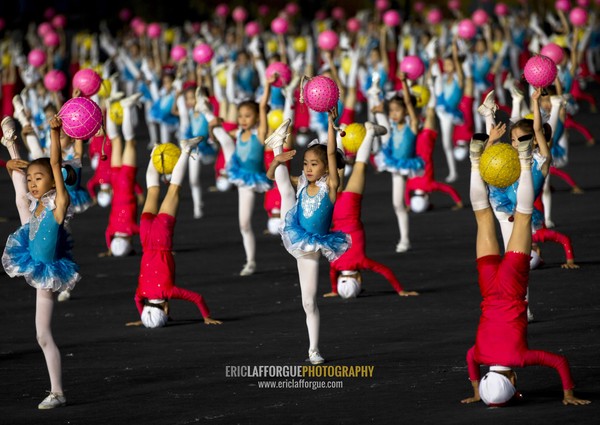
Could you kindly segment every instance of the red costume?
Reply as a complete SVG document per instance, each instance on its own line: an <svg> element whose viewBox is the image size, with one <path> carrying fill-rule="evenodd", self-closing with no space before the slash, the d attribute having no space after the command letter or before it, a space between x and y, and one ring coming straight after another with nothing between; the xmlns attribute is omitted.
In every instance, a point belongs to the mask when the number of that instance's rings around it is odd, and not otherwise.
<svg viewBox="0 0 600 425"><path fill-rule="evenodd" d="M139 233L139 227L137 224L137 201L134 192L134 190L137 167L124 165L121 167L111 167L111 181L113 189L113 196L108 225L105 234L107 246L110 247L111 241L116 232L131 236Z"/></svg>
<svg viewBox="0 0 600 425"><path fill-rule="evenodd" d="M422 158L425 164L423 175L417 177L409 178L406 185L405 200L406 204L410 206L410 191L421 190L428 193L435 191L440 191L449 195L455 203L461 202L461 198L457 191L450 185L444 183L438 182L434 180L434 172L433 155L435 144L437 137L437 132L430 129L424 129L417 134L416 147L416 155Z"/></svg>
<svg viewBox="0 0 600 425"><path fill-rule="evenodd" d="M136 306L141 316L145 299L180 299L192 302L198 307L203 317L210 317L210 312L202 296L195 292L174 286L175 264L172 252L172 244L173 232L176 220L173 216L163 213L156 215L149 213L143 213L140 222L140 238L143 250L140 268L140 273L135 298Z"/></svg>
<svg viewBox="0 0 600 425"><path fill-rule="evenodd" d="M330 278L333 292L337 293L337 278L340 271L347 270L356 270L367 269L380 274L386 278L394 288L397 293L403 290L401 285L390 268L367 257L365 251L365 234L361 219L361 209L362 195L357 193L349 192L343 192L338 195L333 211L332 226L332 231L340 231L350 235L352 239L352 244L344 254L336 260L330 264Z"/></svg>
<svg viewBox="0 0 600 425"><path fill-rule="evenodd" d="M480 365L515 367L538 365L555 368L560 375L564 391L574 387L567 359L563 356L539 350L529 350L527 342L527 317L526 313L527 303L525 299L529 276L530 258L528 254L507 252L503 258L499 255L490 255L476 259L479 275L479 285L483 300L481 304L481 315L475 345L467 352L467 361L470 379L475 381L480 379Z"/></svg>

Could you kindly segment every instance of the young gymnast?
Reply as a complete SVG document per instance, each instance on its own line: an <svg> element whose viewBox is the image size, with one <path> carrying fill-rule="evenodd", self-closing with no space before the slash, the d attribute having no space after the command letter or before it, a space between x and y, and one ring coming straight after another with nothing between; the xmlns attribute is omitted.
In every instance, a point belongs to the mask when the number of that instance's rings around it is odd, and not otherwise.
<svg viewBox="0 0 600 425"><path fill-rule="evenodd" d="M389 133L384 137L381 150L375 157L375 163L380 171L386 170L392 174L392 199L400 233L400 239L396 247L396 252L401 253L410 250L409 225L407 208L404 204L407 177L422 174L424 166L423 160L415 155L415 150L419 121L409 90L405 75L401 72L400 77L402 81L402 97L394 96L389 102L389 120L382 112L382 104L375 109L375 115L378 124L383 125Z"/></svg>
<svg viewBox="0 0 600 425"><path fill-rule="evenodd" d="M363 281L361 270L370 270L380 274L387 279L399 296L413 296L419 293L412 291L405 291L391 269L383 264L368 258L366 252L365 232L361 219L361 209L366 177L366 170L374 137L383 135L387 132L384 127L367 122L365 123L366 133L358 150L352 172L345 189L338 194L333 211L332 222L332 231L342 232L350 236L352 244L344 254L330 264L330 280L332 288L332 292L323 295L327 297L331 297L346 293L356 296Z"/></svg>
<svg viewBox="0 0 600 425"><path fill-rule="evenodd" d="M159 207L160 189L160 181L159 174L154 166L151 155L146 174L147 194L140 222L140 236L143 252L140 267L140 273L135 297L135 301L141 320L134 322L127 323L127 327L143 325L148 328L164 327L169 319L169 299L180 299L192 302L198 307L204 319L204 324L221 324L221 322L210 318L210 312L202 296L194 291L187 290L175 285L175 263L172 251L172 243L177 211L179 206L179 194L188 164L190 153L202 139L199 137L194 139L180 141L182 152L173 170L168 190L166 195Z"/></svg>
<svg viewBox="0 0 600 425"><path fill-rule="evenodd" d="M490 206L486 188L479 171L479 162L486 140L482 137L473 139L470 146L471 170L470 196L477 223L476 251L480 290L482 295L481 314L475 344L467 353L468 370L474 393L472 397L463 399L461 403L470 403L482 400L489 406L503 406L516 396L516 374L512 368L537 365L552 367L559 373L563 387L563 404L581 405L591 403L574 396L573 389L574 385L567 360L564 356L538 350L529 350L527 342L527 321L525 296L528 284L531 243L531 226L534 196L533 180L531 172L533 133L523 133L517 140L521 169L517 194L517 203L513 226L506 252L502 258L496 234L494 215ZM490 371L480 381L480 368L482 364L490 366Z"/></svg>
<svg viewBox="0 0 600 425"><path fill-rule="evenodd" d="M343 160L337 151L334 124L338 111L334 108L329 114L329 122L328 139L325 146L316 140L309 144L304 156L303 174L297 178L290 176L287 168L284 164L293 158L296 151L283 152L283 144L288 135L290 120L286 120L264 143L271 147L276 155L267 172L267 176L276 181L281 194L281 213L285 220L280 231L285 248L296 258L302 297L309 337L308 361L313 364L320 364L325 361L319 351L319 336L320 318L317 303L318 272L320 252L330 261L334 261L348 249L351 242L349 237L343 233L330 231L333 209L337 196L339 181L338 169L344 169ZM294 185L297 189L294 194Z"/></svg>
<svg viewBox="0 0 600 425"><path fill-rule="evenodd" d="M16 137L14 122L9 116L2 121L3 136L2 142L8 149L13 159L7 164L15 189L22 226L8 238L2 258L2 264L7 274L12 277L23 276L28 284L36 288L36 308L35 319L37 340L43 351L50 379L51 387L50 394L38 405L38 409L50 409L66 405L66 399L63 390L60 352L53 339L51 325L54 301L53 292L72 289L80 278L77 264L72 260L71 253L72 244L65 226L72 213L68 210L70 199L63 180L61 165L60 131L62 124L58 117L51 119L51 157L38 159L28 163L20 159L15 143Z"/></svg>

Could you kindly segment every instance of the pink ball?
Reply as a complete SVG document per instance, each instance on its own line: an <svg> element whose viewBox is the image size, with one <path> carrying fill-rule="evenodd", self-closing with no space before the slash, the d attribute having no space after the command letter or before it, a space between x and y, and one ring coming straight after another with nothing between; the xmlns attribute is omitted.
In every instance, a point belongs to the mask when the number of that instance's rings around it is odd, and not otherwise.
<svg viewBox="0 0 600 425"><path fill-rule="evenodd" d="M354 33L359 31L361 27L361 23L359 19L353 17L353 18L348 19L346 26L347 30Z"/></svg>
<svg viewBox="0 0 600 425"><path fill-rule="evenodd" d="M326 19L327 18L327 14L325 10L319 9L315 14L315 19L318 21L322 21Z"/></svg>
<svg viewBox="0 0 600 425"><path fill-rule="evenodd" d="M300 10L300 9L297 3L289 3L285 6L285 10L288 15L293 16L297 15Z"/></svg>
<svg viewBox="0 0 600 425"><path fill-rule="evenodd" d="M46 61L46 54L43 50L39 49L34 49L29 52L28 57L28 63L33 66L35 67L39 67L43 65Z"/></svg>
<svg viewBox="0 0 600 425"><path fill-rule="evenodd" d="M187 51L185 47L181 45L176 45L174 46L173 46L170 53L170 57L176 62L178 62L185 58L187 55Z"/></svg>
<svg viewBox="0 0 600 425"><path fill-rule="evenodd" d="M162 32L162 29L159 23L152 23L147 26L147 33L148 37L154 39L159 38Z"/></svg>
<svg viewBox="0 0 600 425"><path fill-rule="evenodd" d="M220 3L215 9L215 11L216 15L222 18L228 17L227 16L229 12L229 7L227 4L223 3Z"/></svg>
<svg viewBox="0 0 600 425"><path fill-rule="evenodd" d="M51 24L47 22L42 22L38 27L37 31L38 35L42 38L48 33L54 31L54 29Z"/></svg>
<svg viewBox="0 0 600 425"><path fill-rule="evenodd" d="M89 68L85 68L78 71L74 74L72 82L73 88L80 90L82 95L88 97L93 95L97 93L101 86L102 82L102 78L94 70Z"/></svg>
<svg viewBox="0 0 600 425"><path fill-rule="evenodd" d="M572 24L577 27L582 27L586 25L588 18L587 12L582 8L580 7L574 7L569 14L569 19Z"/></svg>
<svg viewBox="0 0 600 425"><path fill-rule="evenodd" d="M60 43L60 38L58 34L57 33L52 31L43 36L43 41L44 45L48 47L57 47Z"/></svg>
<svg viewBox="0 0 600 425"><path fill-rule="evenodd" d="M238 23L243 22L247 19L248 15L248 14L247 10L243 7L242 6L238 6L233 9L232 13L232 17L234 21Z"/></svg>
<svg viewBox="0 0 600 425"><path fill-rule="evenodd" d="M469 19L464 19L459 22L457 29L458 36L464 39L471 39L475 37L476 33L476 27L474 23Z"/></svg>
<svg viewBox="0 0 600 425"><path fill-rule="evenodd" d="M133 29L141 24L144 24L144 21L139 17L135 17L131 20L130 25L130 27Z"/></svg>
<svg viewBox="0 0 600 425"><path fill-rule="evenodd" d="M133 29L135 33L138 37L142 37L146 32L146 24L143 22L141 22L134 26Z"/></svg>
<svg viewBox="0 0 600 425"><path fill-rule="evenodd" d="M557 75L557 66L551 58L541 55L537 55L530 58L527 62L524 68L524 76L528 83L535 87L547 87L553 83Z"/></svg>
<svg viewBox="0 0 600 425"><path fill-rule="evenodd" d="M45 9L44 14L44 18L50 20L56 15L56 12L54 8L50 7L49 7Z"/></svg>
<svg viewBox="0 0 600 425"><path fill-rule="evenodd" d="M77 97L69 100L63 105L58 114L62 121L62 128L67 135L75 139L88 139L98 132L102 124L102 113L98 105L94 102L84 97Z"/></svg>
<svg viewBox="0 0 600 425"><path fill-rule="evenodd" d="M385 25L389 27L394 27L399 25L401 21L401 18L399 13L395 10L387 10L383 15L382 19Z"/></svg>
<svg viewBox="0 0 600 425"><path fill-rule="evenodd" d="M54 17L51 22L54 28L59 29L61 29L65 27L67 21L65 16L61 14L55 16Z"/></svg>
<svg viewBox="0 0 600 425"><path fill-rule="evenodd" d="M390 8L390 4L388 0L376 0L375 5L376 9L380 11L381 12L386 10Z"/></svg>
<svg viewBox="0 0 600 425"><path fill-rule="evenodd" d="M443 16L441 10L437 8L435 8L430 10L427 14L427 21L428 23L433 25L438 24L442 21Z"/></svg>
<svg viewBox="0 0 600 425"><path fill-rule="evenodd" d="M130 9L126 8L124 8L119 11L119 19L123 22L127 22L132 17L132 13Z"/></svg>
<svg viewBox="0 0 600 425"><path fill-rule="evenodd" d="M474 24L478 26L482 26L486 24L487 23L489 18L487 13L482 9L478 9L472 13L472 20Z"/></svg>
<svg viewBox="0 0 600 425"><path fill-rule="evenodd" d="M259 15L264 16L266 16L269 12L269 6L263 4L259 6L258 11Z"/></svg>
<svg viewBox="0 0 600 425"><path fill-rule="evenodd" d="M271 23L271 30L276 34L280 35L285 34L288 30L288 21L285 19L280 17L276 17Z"/></svg>
<svg viewBox="0 0 600 425"><path fill-rule="evenodd" d="M324 30L318 37L318 46L322 49L328 51L332 51L338 46L339 42L339 38L336 32L332 30Z"/></svg>
<svg viewBox="0 0 600 425"><path fill-rule="evenodd" d="M308 81L303 88L303 95L304 101L309 108L318 112L326 112L337 106L337 104L339 97L339 89L336 83L330 78L323 76L316 76Z"/></svg>
<svg viewBox="0 0 600 425"><path fill-rule="evenodd" d="M405 56L400 65L400 71L406 74L407 78L411 80L415 80L419 78L424 74L425 70L425 66L421 59L417 56Z"/></svg>
<svg viewBox="0 0 600 425"><path fill-rule="evenodd" d="M549 43L543 47L540 51L540 55L546 56L553 60L556 65L559 65L564 60L565 54L563 48L558 45L554 43Z"/></svg>
<svg viewBox="0 0 600 425"><path fill-rule="evenodd" d="M585 8L589 7L589 0L577 0L577 5L583 8Z"/></svg>
<svg viewBox="0 0 600 425"><path fill-rule="evenodd" d="M253 37L259 34L260 32L260 26L258 22L254 21L251 21L246 24L245 28L245 32L248 37Z"/></svg>
<svg viewBox="0 0 600 425"><path fill-rule="evenodd" d="M457 11L459 10L461 5L459 0L449 0L448 3L448 7L450 10Z"/></svg>
<svg viewBox="0 0 600 425"><path fill-rule="evenodd" d="M58 70L52 70L45 74L43 81L45 86L47 90L52 91L59 91L63 89L66 85L67 80L65 75L62 71Z"/></svg>
<svg viewBox="0 0 600 425"><path fill-rule="evenodd" d="M497 3L494 9L494 13L498 16L506 16L509 14L509 10L508 6L504 3Z"/></svg>
<svg viewBox="0 0 600 425"><path fill-rule="evenodd" d="M210 62L214 56L214 52L210 45L203 43L196 46L193 50L192 56L195 62L200 64L204 64Z"/></svg>
<svg viewBox="0 0 600 425"><path fill-rule="evenodd" d="M419 13L423 12L423 11L425 8L425 3L421 1L417 1L414 5L414 10Z"/></svg>
<svg viewBox="0 0 600 425"><path fill-rule="evenodd" d="M290 83L292 76L292 72L289 66L281 62L274 62L267 67L265 73L267 78L271 78L274 74L278 74L278 77L272 85L275 87L282 87L286 86Z"/></svg>
<svg viewBox="0 0 600 425"><path fill-rule="evenodd" d="M559 11L567 12L569 11L571 7L570 2L569 0L558 0L555 2L555 6L556 10L561 10Z"/></svg>
<svg viewBox="0 0 600 425"><path fill-rule="evenodd" d="M337 20L343 20L345 17L345 10L341 7L336 7L332 9L331 14L332 17Z"/></svg>

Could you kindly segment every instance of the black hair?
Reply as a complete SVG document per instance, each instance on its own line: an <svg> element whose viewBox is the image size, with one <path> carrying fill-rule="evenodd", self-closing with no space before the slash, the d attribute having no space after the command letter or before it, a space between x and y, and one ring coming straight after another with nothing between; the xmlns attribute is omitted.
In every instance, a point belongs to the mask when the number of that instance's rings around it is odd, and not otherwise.
<svg viewBox="0 0 600 425"><path fill-rule="evenodd" d="M76 183L77 179L77 174L74 168L71 165L67 164L62 167L64 171L63 174L64 180L66 185L72 185ZM48 173L54 181L54 176L52 168L49 157L43 157L34 160L29 163L27 170L33 165L37 165L45 168Z"/></svg>
<svg viewBox="0 0 600 425"><path fill-rule="evenodd" d="M397 94L396 94L389 100L389 104L393 103L397 103L400 106L406 109L406 104L403 97L401 95ZM415 96L411 94L410 97L410 101L413 107L415 107L417 103L417 100Z"/></svg>
<svg viewBox="0 0 600 425"><path fill-rule="evenodd" d="M258 117L259 113L259 105L255 101L249 100L247 100L240 103L237 108L238 112L241 108L246 107L251 108L255 113Z"/></svg>
<svg viewBox="0 0 600 425"><path fill-rule="evenodd" d="M327 145L321 144L316 144L309 147L305 152L305 154L310 151L315 152L319 158L323 161L327 168L328 166L328 162ZM336 169L343 169L345 166L345 161L343 153L336 149Z"/></svg>
<svg viewBox="0 0 600 425"><path fill-rule="evenodd" d="M52 103L49 103L45 106L44 106L43 110L45 113L50 111L50 112L55 114L58 113L58 110L56 106Z"/></svg>

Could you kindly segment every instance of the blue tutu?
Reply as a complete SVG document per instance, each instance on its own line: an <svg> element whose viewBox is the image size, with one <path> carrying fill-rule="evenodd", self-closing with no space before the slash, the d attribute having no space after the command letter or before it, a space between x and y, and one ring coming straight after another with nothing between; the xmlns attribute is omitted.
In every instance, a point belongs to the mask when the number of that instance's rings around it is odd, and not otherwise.
<svg viewBox="0 0 600 425"><path fill-rule="evenodd" d="M71 257L72 241L70 235L65 229L63 225L59 225L55 220L52 212L53 204L52 199L39 217L32 215L30 222L25 224L8 237L2 258L2 263L6 272L10 277L23 276L28 284L38 289L50 290L55 292L73 289L77 281L81 278L78 272L79 268ZM32 203L34 210L38 203Z"/></svg>
<svg viewBox="0 0 600 425"><path fill-rule="evenodd" d="M257 192L265 192L271 189L272 185L271 181L267 177L265 172L256 172L243 166L243 164L236 152L231 157L226 169L229 181L239 187L249 187L253 189Z"/></svg>
<svg viewBox="0 0 600 425"><path fill-rule="evenodd" d="M169 93L167 94L163 94L161 98L153 103L149 112L150 118L156 121L169 126L177 126L179 123L179 118L172 113L172 108L175 101L175 97L173 93Z"/></svg>
<svg viewBox="0 0 600 425"><path fill-rule="evenodd" d="M350 236L342 232L330 232L333 205L329 198L327 185L324 178L317 182L320 190L317 195L312 197L306 193L307 181L303 174L298 181L298 200L286 215L283 226L280 230L284 246L289 253L296 258L319 251L331 262L340 257L352 245Z"/></svg>
<svg viewBox="0 0 600 425"><path fill-rule="evenodd" d="M567 164L568 160L568 156L566 151L564 147L560 146L557 142L553 142L551 149L552 159L552 164L558 168L562 168Z"/></svg>
<svg viewBox="0 0 600 425"><path fill-rule="evenodd" d="M394 173L398 173L412 177L418 176L423 173L425 164L421 157L415 155L416 141L416 136L411 130L409 125L405 124L399 131L394 123L390 128L391 133L389 138L383 144L379 152L375 155L374 160L379 171L386 171Z"/></svg>
<svg viewBox="0 0 600 425"><path fill-rule="evenodd" d="M69 194L72 208L75 213L81 213L85 211L93 205L93 202L89 194L86 190L81 187L81 168L74 168L77 175L77 181L71 185L66 185L66 188Z"/></svg>

